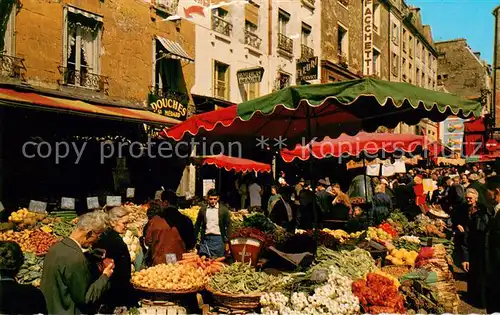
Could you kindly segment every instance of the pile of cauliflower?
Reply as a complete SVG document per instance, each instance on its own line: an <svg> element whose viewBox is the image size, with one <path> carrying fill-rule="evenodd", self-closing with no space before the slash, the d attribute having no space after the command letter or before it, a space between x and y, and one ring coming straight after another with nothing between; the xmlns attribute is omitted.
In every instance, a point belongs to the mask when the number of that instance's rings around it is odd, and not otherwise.
<svg viewBox="0 0 500 315"><path fill-rule="evenodd" d="M124 236L123 235L123 240L127 246L129 252L131 257L132 264L133 264L135 260L137 255L141 248L140 246L139 239L131 230L127 230Z"/></svg>
<svg viewBox="0 0 500 315"><path fill-rule="evenodd" d="M359 299L353 295L351 288L352 282L349 278L342 275L336 267L332 266L329 270L328 281L322 286L315 289L314 295L309 296L302 292L298 293L294 292L290 299L282 293L267 293L261 297L262 310L262 314L267 315L286 315L313 314L343 314L345 315L356 314L360 312Z"/></svg>

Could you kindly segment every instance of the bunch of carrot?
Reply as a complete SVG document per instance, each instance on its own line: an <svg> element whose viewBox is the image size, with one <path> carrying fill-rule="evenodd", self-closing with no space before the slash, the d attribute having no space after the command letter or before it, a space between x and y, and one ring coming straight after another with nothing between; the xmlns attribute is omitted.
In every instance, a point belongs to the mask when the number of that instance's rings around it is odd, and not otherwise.
<svg viewBox="0 0 500 315"><path fill-rule="evenodd" d="M201 257L195 253L186 253L182 255L182 260L178 264L185 265L189 265L201 269L208 275L212 275L220 271L225 268L224 261L225 257L214 259L210 259L204 256Z"/></svg>

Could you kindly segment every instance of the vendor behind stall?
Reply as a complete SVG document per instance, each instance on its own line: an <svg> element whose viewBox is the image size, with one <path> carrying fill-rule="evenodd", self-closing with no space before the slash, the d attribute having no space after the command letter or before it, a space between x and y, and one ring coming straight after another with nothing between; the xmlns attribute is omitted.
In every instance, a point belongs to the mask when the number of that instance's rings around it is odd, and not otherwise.
<svg viewBox="0 0 500 315"><path fill-rule="evenodd" d="M219 193L214 189L210 189L207 195L208 204L200 209L195 226L195 238L197 238L201 231L201 241L199 255L214 258L223 257L225 252L225 245L228 241L230 230L230 216L229 209L223 205L219 203Z"/></svg>

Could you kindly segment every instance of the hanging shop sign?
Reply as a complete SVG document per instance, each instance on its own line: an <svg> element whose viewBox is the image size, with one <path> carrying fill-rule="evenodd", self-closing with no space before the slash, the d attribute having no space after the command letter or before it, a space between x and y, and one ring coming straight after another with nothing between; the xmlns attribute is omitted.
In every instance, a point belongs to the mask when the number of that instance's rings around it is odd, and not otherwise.
<svg viewBox="0 0 500 315"><path fill-rule="evenodd" d="M121 206L122 200L121 196L106 196L106 205L112 207L117 207Z"/></svg>
<svg viewBox="0 0 500 315"><path fill-rule="evenodd" d="M188 98L186 96L182 95L177 96L176 94L172 93L167 96L158 96L153 94L149 94L148 99L148 109L153 112L160 115L171 118L184 121L187 117Z"/></svg>
<svg viewBox="0 0 500 315"><path fill-rule="evenodd" d="M61 199L61 209L68 210L75 210L75 198L63 197Z"/></svg>
<svg viewBox="0 0 500 315"><path fill-rule="evenodd" d="M90 210L92 210L100 208L98 197L88 197L86 198L87 202L87 208Z"/></svg>
<svg viewBox="0 0 500 315"><path fill-rule="evenodd" d="M250 84L254 83L261 82L263 77L264 72L264 68L260 67L256 67L258 68L252 68L239 70L237 73L238 84L242 85L246 84Z"/></svg>
<svg viewBox="0 0 500 315"><path fill-rule="evenodd" d="M135 196L135 188L129 188L131 187L127 188L126 193L126 197L129 198L134 198Z"/></svg>
<svg viewBox="0 0 500 315"><path fill-rule="evenodd" d="M313 57L302 59L298 59L297 62L297 81L300 82L304 81L317 80L318 78L318 57L316 56L317 57Z"/></svg>
<svg viewBox="0 0 500 315"><path fill-rule="evenodd" d="M373 62L373 0L364 0L363 5L363 75L374 75L372 66Z"/></svg>
<svg viewBox="0 0 500 315"><path fill-rule="evenodd" d="M46 208L47 210L47 203L45 202L33 200L30 200L29 207L29 211L35 212L38 213L47 213Z"/></svg>

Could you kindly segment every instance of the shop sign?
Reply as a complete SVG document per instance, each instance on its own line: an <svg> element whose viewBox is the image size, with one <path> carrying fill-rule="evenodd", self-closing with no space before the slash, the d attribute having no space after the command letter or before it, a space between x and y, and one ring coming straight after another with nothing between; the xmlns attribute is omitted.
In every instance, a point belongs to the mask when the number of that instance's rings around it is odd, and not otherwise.
<svg viewBox="0 0 500 315"><path fill-rule="evenodd" d="M0 200L0 212L3 212L5 209L3 204Z"/></svg>
<svg viewBox="0 0 500 315"><path fill-rule="evenodd" d="M300 82L304 81L317 80L318 78L318 57L316 56L317 57L312 57L304 59L298 59L297 62L297 81Z"/></svg>
<svg viewBox="0 0 500 315"><path fill-rule="evenodd" d="M166 254L165 253L166 263L169 264L173 264L177 263L177 259L176 254L170 253Z"/></svg>
<svg viewBox="0 0 500 315"><path fill-rule="evenodd" d="M171 118L179 120L186 120L187 116L187 108L188 104L187 97L183 97L181 96L177 97L172 94L167 97L157 96L149 93L148 101L148 109L153 112L160 115Z"/></svg>
<svg viewBox="0 0 500 315"><path fill-rule="evenodd" d="M374 75L372 67L373 61L373 0L364 0L363 11L363 75Z"/></svg>
<svg viewBox="0 0 500 315"><path fill-rule="evenodd" d="M33 200L30 200L29 207L29 211L40 213L47 213L46 209L47 207L47 203L45 202Z"/></svg>
<svg viewBox="0 0 500 315"><path fill-rule="evenodd" d="M249 84L260 82L262 81L263 76L264 72L264 68L260 67L261 68L256 68L239 70L237 73L238 84L240 85Z"/></svg>
<svg viewBox="0 0 500 315"><path fill-rule="evenodd" d="M92 210L100 208L98 197L87 197L87 206L88 210Z"/></svg>
<svg viewBox="0 0 500 315"><path fill-rule="evenodd" d="M106 205L109 206L113 207L117 207L121 206L122 201L121 200L121 196L106 196Z"/></svg>
<svg viewBox="0 0 500 315"><path fill-rule="evenodd" d="M62 197L61 200L61 209L68 210L75 210L75 198Z"/></svg>

